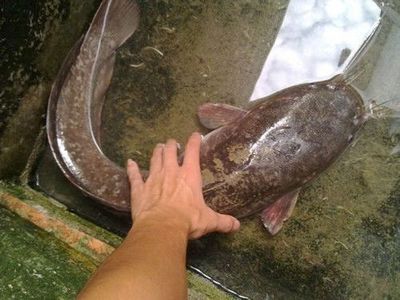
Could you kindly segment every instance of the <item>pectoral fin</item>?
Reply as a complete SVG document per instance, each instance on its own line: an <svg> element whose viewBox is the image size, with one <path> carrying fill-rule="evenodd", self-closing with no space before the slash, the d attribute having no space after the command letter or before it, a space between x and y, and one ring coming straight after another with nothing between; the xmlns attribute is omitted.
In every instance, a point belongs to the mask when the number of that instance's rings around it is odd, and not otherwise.
<svg viewBox="0 0 400 300"><path fill-rule="evenodd" d="M264 210L261 215L261 218L265 228L266 228L272 236L278 233L282 227L284 222L290 217L297 201L298 196L300 189L297 189L287 194L286 194L278 199Z"/></svg>
<svg viewBox="0 0 400 300"><path fill-rule="evenodd" d="M225 104L215 103L205 103L199 107L198 112L198 116L201 124L205 127L209 129L215 129L222 126L232 122L237 119L245 115L247 111L240 108Z"/></svg>

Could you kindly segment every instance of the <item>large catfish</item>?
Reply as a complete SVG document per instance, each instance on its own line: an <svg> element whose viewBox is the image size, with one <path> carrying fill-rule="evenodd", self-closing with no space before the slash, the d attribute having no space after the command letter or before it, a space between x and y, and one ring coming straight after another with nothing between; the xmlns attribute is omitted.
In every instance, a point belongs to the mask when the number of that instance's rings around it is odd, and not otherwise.
<svg viewBox="0 0 400 300"><path fill-rule="evenodd" d="M203 138L201 149L201 162L204 197L210 207L220 212L242 217L261 212L264 225L272 235L277 233L294 208L299 190L305 184L317 176L336 160L351 142L354 136L363 124L365 112L362 99L355 89L345 82L342 76L336 76L330 80L291 87L259 100L248 111L221 104L205 104L199 108L200 121L207 127L214 130ZM118 211L130 212L129 185L125 171L110 160L102 153L99 144L102 105L112 74L115 50L136 30L139 16L138 7L133 0L104 0L96 14L87 33L70 52L61 69L52 90L49 102L47 125L50 145L59 166L68 179L85 193L101 203Z"/></svg>
<svg viewBox="0 0 400 300"><path fill-rule="evenodd" d="M342 75L338 75L330 80L291 87L259 100L250 110L244 110L221 104L207 104L200 107L198 116L205 127L218 128L205 136L201 149L201 164L204 184L203 192L208 205L219 212L233 215L239 218L262 211L262 221L271 234L276 234L290 215L295 205L300 188L316 177L336 160L352 141L355 135L365 121L364 105L361 97L355 89L346 83Z"/></svg>

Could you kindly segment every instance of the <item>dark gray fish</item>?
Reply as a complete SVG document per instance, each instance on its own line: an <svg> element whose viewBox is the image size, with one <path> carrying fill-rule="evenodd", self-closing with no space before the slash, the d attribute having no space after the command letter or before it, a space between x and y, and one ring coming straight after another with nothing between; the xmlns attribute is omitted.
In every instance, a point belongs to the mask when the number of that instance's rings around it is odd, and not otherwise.
<svg viewBox="0 0 400 300"><path fill-rule="evenodd" d="M355 134L361 127L365 119L364 105L361 97L356 90L345 82L341 74L330 80L291 87L259 100L255 106L245 113L230 106L207 104L199 109L200 120L206 126L221 127L208 134L203 141L201 151L201 164L204 183L203 192L208 205L215 210L241 218L263 210L262 221L271 234L277 233L294 208L299 190L302 186L316 177L336 160L352 141ZM217 112L213 121L213 111ZM225 109L225 114L221 111Z"/></svg>
<svg viewBox="0 0 400 300"><path fill-rule="evenodd" d="M106 91L109 86L113 71L115 56L115 50L125 42L136 30L139 20L139 8L134 0L103 0L86 34L74 47L70 52L61 69L53 86L49 101L47 120L47 129L49 142L57 162L63 172L70 181L87 194L95 198L103 204L120 211L129 211L129 185L125 170L118 166L104 155L99 146L99 139L101 119L101 112Z"/></svg>
<svg viewBox="0 0 400 300"><path fill-rule="evenodd" d="M248 111L223 104L207 104L200 107L199 116L202 123L213 131L206 136L201 145L201 161L204 196L208 205L219 212L231 214L240 218L262 211L262 219L266 228L275 235L293 210L299 189L331 165L352 141L353 137L363 124L365 117L363 102L359 94L340 75L326 81L294 86L257 101ZM125 171L107 158L99 148L99 135L101 123L101 112L105 93L110 83L114 62L114 52L138 27L139 9L133 0L104 0L97 12L86 35L72 49L64 63L53 87L49 101L47 125L49 141L56 160L67 178L85 193L107 206L122 212L130 212L129 185Z"/></svg>

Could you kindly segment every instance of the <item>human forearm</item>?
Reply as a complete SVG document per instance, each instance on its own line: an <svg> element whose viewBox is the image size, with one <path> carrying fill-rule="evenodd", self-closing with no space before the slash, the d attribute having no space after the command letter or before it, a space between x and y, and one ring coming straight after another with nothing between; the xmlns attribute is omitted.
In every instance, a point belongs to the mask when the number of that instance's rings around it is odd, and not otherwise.
<svg viewBox="0 0 400 300"><path fill-rule="evenodd" d="M239 221L230 216L217 213L207 206L203 197L199 154L201 139L200 134L196 133L191 136L187 144L183 163L179 164L177 157L177 144L175 140L169 140L165 145L159 144L154 150L150 163L150 170L145 182L137 165L134 161L128 161L128 175L131 186L131 204L134 226L121 246L109 257L92 278L80 295L80 299L185 299L187 295L186 272L185 268L187 240L199 238L208 233L217 231L226 233L238 230L240 225Z"/></svg>
<svg viewBox="0 0 400 300"><path fill-rule="evenodd" d="M185 299L187 293L185 264L186 260L187 232L185 225L178 220L169 219L162 216L154 215L138 220L123 243L104 263L92 278L80 295L80 299Z"/></svg>

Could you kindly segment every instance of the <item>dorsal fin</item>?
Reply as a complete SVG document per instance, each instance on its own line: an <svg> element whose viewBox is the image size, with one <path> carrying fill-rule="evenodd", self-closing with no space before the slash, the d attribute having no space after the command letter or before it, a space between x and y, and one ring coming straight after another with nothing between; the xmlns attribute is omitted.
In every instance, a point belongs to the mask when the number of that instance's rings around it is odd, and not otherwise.
<svg viewBox="0 0 400 300"><path fill-rule="evenodd" d="M247 112L246 110L233 106L227 104L217 103L205 103L198 108L198 115L200 123L205 127L209 129L215 129L230 123L244 116Z"/></svg>

